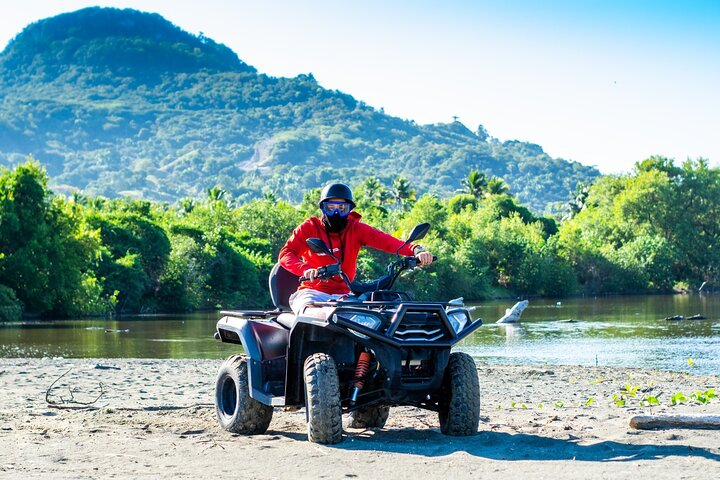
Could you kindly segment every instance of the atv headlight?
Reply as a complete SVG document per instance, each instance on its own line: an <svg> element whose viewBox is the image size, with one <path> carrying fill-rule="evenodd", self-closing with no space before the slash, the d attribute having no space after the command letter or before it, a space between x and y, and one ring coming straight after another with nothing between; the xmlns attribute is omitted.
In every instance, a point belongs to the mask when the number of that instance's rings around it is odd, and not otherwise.
<svg viewBox="0 0 720 480"><path fill-rule="evenodd" d="M354 313L350 314L345 313L339 317L343 318L343 319L370 329L375 330L381 326L382 322L380 318L370 315L366 315ZM361 338L366 339L370 337L361 333L350 328L349 331L355 335Z"/></svg>
<svg viewBox="0 0 720 480"><path fill-rule="evenodd" d="M357 314L353 314L348 317L346 317L348 320L372 330L379 328L382 322L379 318L374 316L368 315Z"/></svg>
<svg viewBox="0 0 720 480"><path fill-rule="evenodd" d="M451 310L447 312L447 315L453 328L456 333L459 333L470 321L469 315L467 311L463 309L459 309L457 310Z"/></svg>

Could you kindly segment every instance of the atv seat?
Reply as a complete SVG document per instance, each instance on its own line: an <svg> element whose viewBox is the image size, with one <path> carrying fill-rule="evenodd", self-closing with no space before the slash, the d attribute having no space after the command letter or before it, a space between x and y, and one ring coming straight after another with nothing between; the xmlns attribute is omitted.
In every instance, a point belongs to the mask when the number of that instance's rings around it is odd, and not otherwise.
<svg viewBox="0 0 720 480"><path fill-rule="evenodd" d="M271 270L269 278L269 286L272 302L280 311L290 311L289 301L289 297L296 291L299 284L299 277L285 269L277 262Z"/></svg>

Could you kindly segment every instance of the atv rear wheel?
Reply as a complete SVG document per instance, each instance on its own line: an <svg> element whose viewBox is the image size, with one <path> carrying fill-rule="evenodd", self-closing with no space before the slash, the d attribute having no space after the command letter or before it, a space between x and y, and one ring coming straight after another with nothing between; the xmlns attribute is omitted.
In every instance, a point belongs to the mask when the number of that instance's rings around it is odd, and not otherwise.
<svg viewBox="0 0 720 480"><path fill-rule="evenodd" d="M264 433L268 428L272 418L273 408L263 404L250 397L249 390L248 370L246 357L239 355L231 355L220 367L216 381L215 396L216 415L220 424L224 429L234 433L251 435Z"/></svg>
<svg viewBox="0 0 720 480"><path fill-rule="evenodd" d="M440 405L439 417L441 432L446 435L461 436L473 435L478 431L480 412L480 392L478 376L473 358L467 354L458 352L450 353L448 365L445 371L443 382L443 396L440 400Z"/></svg>
<svg viewBox="0 0 720 480"><path fill-rule="evenodd" d="M378 406L374 406L362 407L346 415L343 422L345 428L383 428L388 418L390 407L385 405Z"/></svg>
<svg viewBox="0 0 720 480"><path fill-rule="evenodd" d="M342 441L342 416L338 373L334 360L328 354L318 353L307 357L304 367L305 394L308 440L315 443L326 444L334 444Z"/></svg>

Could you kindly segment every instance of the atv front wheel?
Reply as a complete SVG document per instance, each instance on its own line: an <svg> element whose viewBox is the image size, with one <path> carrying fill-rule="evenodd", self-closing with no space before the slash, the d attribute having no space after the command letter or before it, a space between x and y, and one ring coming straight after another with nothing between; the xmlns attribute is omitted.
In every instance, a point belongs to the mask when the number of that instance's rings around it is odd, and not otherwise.
<svg viewBox="0 0 720 480"><path fill-rule="evenodd" d="M224 429L234 433L251 435L265 433L272 419L273 407L262 404L249 396L249 384L246 357L239 355L232 355L220 367L216 381L215 398L216 415L220 424Z"/></svg>
<svg viewBox="0 0 720 480"><path fill-rule="evenodd" d="M440 400L439 418L441 431L443 434L455 436L466 436L475 434L478 430L480 413L480 392L478 376L473 358L467 354L458 352L450 353L448 365L446 368L443 383L443 396Z"/></svg>
<svg viewBox="0 0 720 480"><path fill-rule="evenodd" d="M346 415L343 422L345 428L383 428L388 418L390 407L388 406L383 405L379 406L370 406L360 408Z"/></svg>
<svg viewBox="0 0 720 480"><path fill-rule="evenodd" d="M318 353L307 357L304 367L305 394L308 440L315 443L326 444L334 444L342 441L342 416L338 373L334 360L328 354Z"/></svg>

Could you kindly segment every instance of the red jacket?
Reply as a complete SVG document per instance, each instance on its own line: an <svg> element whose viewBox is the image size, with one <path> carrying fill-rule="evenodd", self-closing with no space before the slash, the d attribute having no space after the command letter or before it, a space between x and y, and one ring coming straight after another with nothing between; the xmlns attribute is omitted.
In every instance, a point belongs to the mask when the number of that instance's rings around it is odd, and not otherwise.
<svg viewBox="0 0 720 480"><path fill-rule="evenodd" d="M317 268L336 263L333 259L327 255L314 253L307 247L306 240L313 237L322 239L333 252L336 257L342 260L341 268L351 282L355 278L357 257L361 247L366 246L394 254L404 242L396 238L360 221L361 216L356 212L350 212L347 225L340 233L328 233L320 218L312 217L306 220L297 227L280 251L279 256L279 263L287 270L299 276L303 275L304 271L310 268ZM319 280L301 282L299 289L310 288L332 294L341 294L350 293L344 282L338 275L325 281ZM399 251L401 255L412 256L414 245L408 244Z"/></svg>

